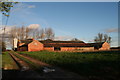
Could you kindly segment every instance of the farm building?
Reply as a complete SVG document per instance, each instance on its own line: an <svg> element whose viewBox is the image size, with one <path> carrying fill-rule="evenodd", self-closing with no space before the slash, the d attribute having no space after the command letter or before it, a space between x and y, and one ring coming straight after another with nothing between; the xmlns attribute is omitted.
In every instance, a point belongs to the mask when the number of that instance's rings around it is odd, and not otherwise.
<svg viewBox="0 0 120 80"><path fill-rule="evenodd" d="M67 51L80 50L94 50L94 47L90 45L85 43L82 41L55 41L49 40L45 40L43 41L39 41L44 44L44 50L58 51Z"/></svg>
<svg viewBox="0 0 120 80"><path fill-rule="evenodd" d="M17 50L20 51L39 51L43 50L54 51L67 51L82 50L92 50L96 49L101 50L107 50L111 47L110 46L107 42L99 43L85 43L82 41L55 41L48 39L49 40L44 40L40 41L32 39L26 39L28 40L24 40L18 41L18 46Z"/></svg>
<svg viewBox="0 0 120 80"><path fill-rule="evenodd" d="M43 44L41 43L37 40L31 39L27 39L29 40L22 40L18 41L18 46L17 50L20 51L38 51L43 50Z"/></svg>
<svg viewBox="0 0 120 80"><path fill-rule="evenodd" d="M103 43L87 43L90 45L94 47L94 49L99 50L109 50L110 48L110 44L106 42L101 42Z"/></svg>

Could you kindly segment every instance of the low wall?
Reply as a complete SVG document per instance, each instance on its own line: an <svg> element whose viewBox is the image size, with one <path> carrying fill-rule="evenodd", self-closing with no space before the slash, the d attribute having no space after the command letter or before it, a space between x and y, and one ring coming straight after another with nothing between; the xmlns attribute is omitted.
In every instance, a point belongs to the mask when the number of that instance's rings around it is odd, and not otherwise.
<svg viewBox="0 0 120 80"><path fill-rule="evenodd" d="M54 47L44 47L44 50L53 51L54 51Z"/></svg>
<svg viewBox="0 0 120 80"><path fill-rule="evenodd" d="M77 51L90 50L94 50L94 47L61 47L61 51Z"/></svg>
<svg viewBox="0 0 120 80"><path fill-rule="evenodd" d="M110 50L110 48L102 47L98 50Z"/></svg>

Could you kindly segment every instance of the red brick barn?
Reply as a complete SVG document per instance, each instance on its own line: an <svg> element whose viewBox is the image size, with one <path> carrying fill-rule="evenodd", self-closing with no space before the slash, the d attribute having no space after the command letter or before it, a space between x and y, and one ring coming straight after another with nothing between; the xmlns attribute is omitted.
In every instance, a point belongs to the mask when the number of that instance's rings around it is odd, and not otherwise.
<svg viewBox="0 0 120 80"><path fill-rule="evenodd" d="M94 47L90 45L85 43L82 41L57 41L49 40L45 40L43 41L39 41L44 44L44 50L55 51L68 51L81 50L94 50Z"/></svg>
<svg viewBox="0 0 120 80"><path fill-rule="evenodd" d="M39 51L43 50L54 51L74 51L78 50L76 51L91 50L96 50L94 49L99 50L109 50L110 48L110 47L109 43L105 42L99 43L85 43L82 41L54 41L49 39L47 40L40 41L32 39L26 39L28 40L24 40L18 41L18 49L17 47L18 51Z"/></svg>
<svg viewBox="0 0 120 80"><path fill-rule="evenodd" d="M22 40L18 43L19 47L18 45L18 51L38 51L43 50L43 44L41 43L37 40L31 39L27 39L29 40Z"/></svg>

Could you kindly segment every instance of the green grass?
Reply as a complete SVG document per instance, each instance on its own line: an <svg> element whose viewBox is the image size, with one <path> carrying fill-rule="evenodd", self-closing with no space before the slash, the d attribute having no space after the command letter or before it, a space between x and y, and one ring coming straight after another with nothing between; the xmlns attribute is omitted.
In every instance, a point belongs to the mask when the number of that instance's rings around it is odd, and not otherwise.
<svg viewBox="0 0 120 80"><path fill-rule="evenodd" d="M119 74L120 60L120 55L118 51L111 51L95 52L86 52L82 53L78 52L51 52L45 51L42 51L38 52L18 52L18 53L27 55L28 56L29 56L42 61L48 63L65 69L70 71L75 72L81 75L86 76L93 76L106 77L110 76L108 77L113 77L113 78L117 77L120 73Z"/></svg>
<svg viewBox="0 0 120 80"><path fill-rule="evenodd" d="M2 55L2 68L7 69L19 69L15 62L12 58L8 53L9 52L3 52Z"/></svg>
<svg viewBox="0 0 120 80"><path fill-rule="evenodd" d="M2 54L0 54L0 70L2 67Z"/></svg>

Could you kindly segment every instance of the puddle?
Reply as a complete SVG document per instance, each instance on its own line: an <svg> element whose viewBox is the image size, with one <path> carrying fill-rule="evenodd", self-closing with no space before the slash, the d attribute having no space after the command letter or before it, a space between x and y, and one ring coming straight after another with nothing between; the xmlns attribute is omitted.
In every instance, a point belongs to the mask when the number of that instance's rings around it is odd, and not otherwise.
<svg viewBox="0 0 120 80"><path fill-rule="evenodd" d="M45 73L54 72L56 70L54 68L50 67L43 67L43 72Z"/></svg>

